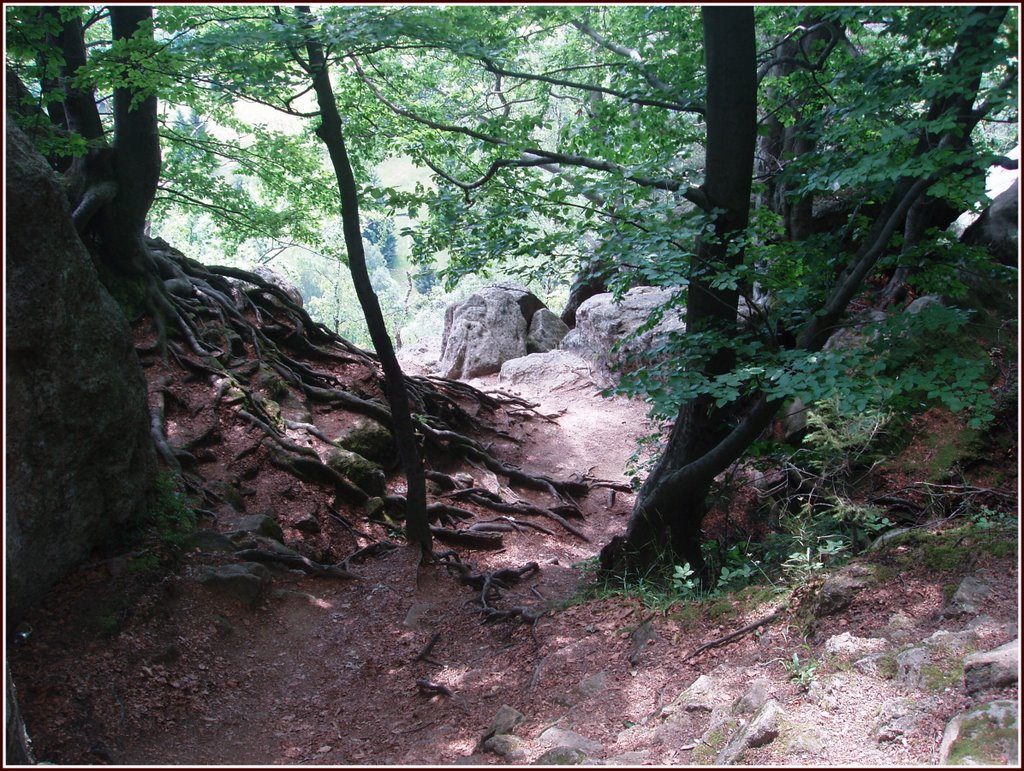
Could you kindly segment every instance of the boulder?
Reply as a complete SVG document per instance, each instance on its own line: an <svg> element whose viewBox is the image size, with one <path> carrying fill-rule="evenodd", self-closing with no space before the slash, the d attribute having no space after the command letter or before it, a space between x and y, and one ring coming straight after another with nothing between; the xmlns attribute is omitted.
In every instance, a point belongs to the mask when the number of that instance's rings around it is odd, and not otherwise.
<svg viewBox="0 0 1024 771"><path fill-rule="evenodd" d="M6 125L6 420L5 529L6 619L12 629L70 567L113 538L134 516L142 513L154 484L156 461L149 426L146 386L125 314L101 283L93 263L71 221L65 194L56 176L12 120Z"/></svg>
<svg viewBox="0 0 1024 771"><path fill-rule="evenodd" d="M853 349L877 338L878 332L874 327L886 320L886 313L877 309L868 309L860 313L854 315L845 321L843 326L830 336L823 346L823 350L846 350Z"/></svg>
<svg viewBox="0 0 1024 771"><path fill-rule="evenodd" d="M539 743L552 747L568 748L581 751L591 755L598 753L603 749L601 743L571 730L563 729L556 726L552 726L541 733L537 739Z"/></svg>
<svg viewBox="0 0 1024 771"><path fill-rule="evenodd" d="M561 319L545 307L537 310L529 324L526 343L528 354L543 353L557 349L564 338L569 333L569 328Z"/></svg>
<svg viewBox="0 0 1024 771"><path fill-rule="evenodd" d="M203 567L199 579L202 584L214 590L235 598L248 608L255 608L262 599L271 580L270 571L262 564L251 562L244 562L213 567Z"/></svg>
<svg viewBox="0 0 1024 771"><path fill-rule="evenodd" d="M636 336L637 330L646 322L653 312L668 305L675 294L675 290L652 287L633 287L617 303L611 293L598 294L583 302L576 311L576 327L568 333L561 343L561 347L595 363L603 373L609 373L613 367L624 362L627 355L648 350L656 339L673 331L680 332L686 330L681 309L667 314L653 329ZM616 344L620 344L619 350L612 352Z"/></svg>
<svg viewBox="0 0 1024 771"><path fill-rule="evenodd" d="M954 594L944 612L948 616L974 614L978 612L982 605L992 594L992 585L979 575L969 575L964 578Z"/></svg>
<svg viewBox="0 0 1024 771"><path fill-rule="evenodd" d="M283 543L283 531L275 516L270 512L263 512L243 517L239 520L236 532L241 532L264 536Z"/></svg>
<svg viewBox="0 0 1024 771"><path fill-rule="evenodd" d="M280 273L264 265L260 265L252 269L251 272L265 281L279 289L285 293L293 303L300 307L303 307L303 299L300 291L292 282Z"/></svg>
<svg viewBox="0 0 1024 771"><path fill-rule="evenodd" d="M336 444L373 462L386 464L394 458L396 452L393 435L389 429L374 419L363 416L356 416L352 424L334 440Z"/></svg>
<svg viewBox="0 0 1024 771"><path fill-rule="evenodd" d="M872 732L876 744L880 745L896 741L911 733L922 721L927 715L920 709L917 699L905 697L887 699L879 709L878 715L873 725Z"/></svg>
<svg viewBox="0 0 1024 771"><path fill-rule="evenodd" d="M563 350L553 350L545 353L537 353L504 362L501 366L499 377L501 382L516 385L524 384L533 385L543 385L546 390L557 390L591 383L592 366L584 359L573 353Z"/></svg>
<svg viewBox="0 0 1024 771"><path fill-rule="evenodd" d="M534 765L543 766L570 765L579 765L587 763L590 758L586 752L577 748L559 746L549 750L542 754L534 763Z"/></svg>
<svg viewBox="0 0 1024 771"><path fill-rule="evenodd" d="M995 198L993 202L977 221L967 228L962 237L964 243L986 247L994 257L1005 265L1017 266L1019 258L1019 235L1017 218L1019 209L1019 180L1015 179L1011 186Z"/></svg>
<svg viewBox="0 0 1024 771"><path fill-rule="evenodd" d="M450 378L471 378L497 373L504 361L527 355L527 332L534 315L543 305L534 295L519 287L491 286L481 290L462 301L451 305L446 310L441 356L437 374Z"/></svg>
<svg viewBox="0 0 1024 771"><path fill-rule="evenodd" d="M667 716L682 711L688 712L699 711L712 712L715 707L723 702L725 697L721 695L717 682L707 675L702 674L673 700L660 711L661 716Z"/></svg>
<svg viewBox="0 0 1024 771"><path fill-rule="evenodd" d="M858 593L876 580L874 567L860 563L851 563L830 576L819 589L816 596L814 606L814 612L817 617L823 617L837 613L850 605Z"/></svg>
<svg viewBox="0 0 1024 771"><path fill-rule="evenodd" d="M768 681L763 679L756 679L746 693L739 697L733 704L731 710L732 714L753 714L765 704L769 698L768 686L770 685Z"/></svg>
<svg viewBox="0 0 1024 771"><path fill-rule="evenodd" d="M994 765L1014 767L1019 763L1019 701L992 701L957 715L946 725L939 751L939 763L943 765Z"/></svg>
<svg viewBox="0 0 1024 771"><path fill-rule="evenodd" d="M335 449L328 451L325 464L348 479L371 496L382 496L385 492L385 476L383 471L377 464L373 463L357 453L342 449Z"/></svg>
<svg viewBox="0 0 1024 771"><path fill-rule="evenodd" d="M987 689L1008 686L1018 682L1020 647L1019 637L994 649L969 655L964 661L964 678L967 691L973 693Z"/></svg>
<svg viewBox="0 0 1024 771"><path fill-rule="evenodd" d="M478 749L482 748L486 743L492 737L512 734L516 727L525 720L525 716L513 707L503 704L499 709L487 730L483 734L477 746Z"/></svg>
<svg viewBox="0 0 1024 771"><path fill-rule="evenodd" d="M512 764L521 763L526 760L529 742L511 734L499 734L492 737L483 742L482 749L505 758L506 762Z"/></svg>

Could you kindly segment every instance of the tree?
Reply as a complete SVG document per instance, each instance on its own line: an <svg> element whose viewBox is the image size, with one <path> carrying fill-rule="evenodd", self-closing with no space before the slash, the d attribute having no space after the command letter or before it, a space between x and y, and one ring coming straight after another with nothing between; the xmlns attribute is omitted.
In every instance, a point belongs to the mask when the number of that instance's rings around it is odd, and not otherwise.
<svg viewBox="0 0 1024 771"><path fill-rule="evenodd" d="M738 287L717 285L714 278L743 264L744 250L736 242L748 224L756 124L755 40L753 8L708 7L703 10L704 42L707 76L705 194L716 215L711 230L698 241L689 279L686 312L689 333L712 332L728 338L736 323L739 294ZM735 402L720 407L710 394L702 394L680 407L665 450L639 493L625 539L632 560L651 565L657 558L667 532L673 553L699 571L703 569L700 528L706 511L708 491L713 478L726 466L711 459L726 436L737 406ZM737 358L733 349L723 345L704 363L706 376L713 378L732 372ZM621 557L606 549L603 558L608 566Z"/></svg>
<svg viewBox="0 0 1024 771"><path fill-rule="evenodd" d="M305 43L307 59L298 63L309 73L320 109L320 124L315 132L327 147L337 178L341 202L345 240L352 279L377 353L384 371L396 442L407 482L405 522L408 540L419 546L424 557L432 554L432 538L426 510L426 491L424 474L406 391L404 375L395 353L377 297L370 282L363 245L359 211L359 192L349 159L329 70L322 46L315 36L309 7L299 6L298 11L308 34Z"/></svg>
<svg viewBox="0 0 1024 771"><path fill-rule="evenodd" d="M419 127L404 149L435 171L439 189L418 199L430 209L429 226L417 241L423 253L447 246L460 254L448 277L479 269L499 255L542 255L546 263L582 260L584 227L600 234L596 253L617 292L636 282L677 287L676 304L687 308L688 331L661 346L662 363L642 367L620 390L645 397L676 422L660 460L641 491L627 535L604 550L606 567L649 566L668 542L672 558L701 566L700 531L711 481L755 441L786 399L798 396L809 402L839 390L852 408L877 387L894 400L940 399L952 406L973 405L980 421L987 410L983 385L945 379L935 369L886 378L883 351L870 363L821 349L873 272L891 271L892 260L911 255L920 262L919 285L960 292L946 264L964 257L934 225L943 223L939 208L961 211L975 199L985 169L998 155L973 130L997 112L1010 121L1016 72L1005 8L759 10L768 37L761 55L752 50L753 19L743 14L743 55L717 57L718 35L739 34L739 11L703 11L705 80L686 40L693 9L603 9L595 15L569 8L487 12L418 10L395 24L396 40L430 49L449 89L426 85L437 73L427 67L401 95L391 85L401 64L384 51L349 58L361 80L394 115ZM773 120L784 128L772 149L776 163L765 171L776 193L748 225L756 109L760 108L771 137ZM882 339L897 342L925 330L963 325L965 314L955 312L908 330L895 318ZM582 40L609 57L599 63L583 54ZM833 220L816 222L814 206L831 205ZM721 85L744 69L742 87ZM574 104L578 119L565 118L565 103ZM450 37L456 18L466 38ZM758 100L757 85L771 88ZM701 85L688 91L686 77Z"/></svg>
<svg viewBox="0 0 1024 771"><path fill-rule="evenodd" d="M919 7L706 9L687 7L417 7L337 6L319 10L314 36L268 9L161 8L159 41L144 18L120 12L119 33L92 76L71 42L98 22L76 10L14 16L28 41L18 62L35 62L41 92L62 95L33 117L62 123L50 145L79 153L105 144L87 122L70 129L76 98L102 82L138 98L113 119L139 122L140 141L99 157L153 159L148 96L160 89L191 109L162 129L175 175L157 188L172 201L205 206L231 225L257 222L253 229L302 234L342 189L345 212L425 210L413 255L425 265L441 250L452 255L444 276L450 281L514 257L523 276L573 277L583 265L616 293L640 283L674 288L672 307L687 310L689 331L666 339L620 386L621 392L644 396L658 414L676 421L661 458L640 494L628 534L605 552L607 565L650 564L662 543L697 568L706 494L715 475L743 454L787 398L811 401L839 391L850 409L882 390L893 405L934 401L971 407L980 421L986 411L984 389L926 363L893 376L892 354L821 352L868 279L890 285L884 304L896 301L902 284L951 293L961 291L954 266L966 260L982 271L991 265L952 243L943 223L978 199L984 170L1003 150L990 126L1016 119L1015 12L1005 8ZM219 122L243 129L231 109L240 98L301 118L332 111L345 117L344 136L329 125L337 175L330 190L305 139L254 129L252 144L206 136L194 117L209 109ZM436 187L401 193L371 183L368 166L393 151L433 170ZM962 327L967 314L955 311L914 320L891 319L880 330L880 340L905 346L913 335ZM108 186L89 183L96 209L81 209L81 219L100 237L101 223L121 220L138 233L139 211L118 212ZM230 159L248 180L267 179L268 198L249 206L250 190L229 191L211 178L212 158ZM206 350L179 303L151 292L197 353ZM139 256L131 238L115 251L123 268ZM360 261L361 235L345 223L346 246ZM757 131L764 135L755 186L750 185ZM151 254L164 278L184 269ZM719 43L733 34L744 46L723 56ZM306 71L293 65L299 50L307 67L318 52L323 66ZM304 107L312 89L322 109ZM143 178L123 182L144 193ZM271 211L284 198L302 202ZM46 60L57 41L64 53ZM340 75L331 89L327 71Z"/></svg>

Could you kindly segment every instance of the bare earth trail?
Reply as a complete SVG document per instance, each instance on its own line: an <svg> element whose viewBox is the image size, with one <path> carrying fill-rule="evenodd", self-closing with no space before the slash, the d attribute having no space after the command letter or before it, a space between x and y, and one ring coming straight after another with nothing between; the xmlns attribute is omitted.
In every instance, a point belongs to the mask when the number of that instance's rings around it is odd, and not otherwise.
<svg viewBox="0 0 1024 771"><path fill-rule="evenodd" d="M180 578L169 580L148 612L139 612L114 636L75 635L75 610L91 588L88 579L72 581L43 604L32 636L13 660L40 760L67 763L220 765L289 764L529 764L560 740L552 726L587 738L594 761L638 765L687 765L698 761L699 739L708 727L710 707L661 710L700 676L708 673L731 700L762 678L790 721L823 740L796 745L777 743L747 751L743 764L934 764L943 725L965 702L955 685L924 696L892 681L838 668L816 697L790 681L782 662L812 653L801 638L795 609L753 633L683 661L696 648L777 610L778 601L736 602L728 614L711 616L707 608L658 616L635 601L614 597L566 606L585 576L572 565L596 554L609 537L624 529L634 496L599 487L582 500L584 541L547 520L535 519L553 532L509 532L502 552L459 550L463 558L488 571L538 562L539 570L503 593L496 606L544 611L534 625L515 619L482 624L477 590L459 583L442 565L418 566L415 553L405 548L352 565L360 581L307 577L293 571L275 572L272 592L253 611L192 581L198 568L187 559ZM601 399L592 383L562 390L524 393L548 419L510 420L491 449L508 463L563 479L577 474L619 481L637 438L651 431L642 403ZM843 613L819 622L815 654L832 635L881 636L896 613L904 613L912 640L967 623L942 618L943 585L960 579L907 571ZM998 591L984 603L974 638L982 651L1016 636L1016 591ZM928 698L932 715L907 728L896 740L880 744L873 738L880 704L897 697ZM501 757L479 745L503 704L523 713L514 733L525 740L517 753ZM970 569L1014 575L1015 560L982 559ZM509 491L507 480L470 468L479 483ZM473 385L509 390L491 378Z"/></svg>

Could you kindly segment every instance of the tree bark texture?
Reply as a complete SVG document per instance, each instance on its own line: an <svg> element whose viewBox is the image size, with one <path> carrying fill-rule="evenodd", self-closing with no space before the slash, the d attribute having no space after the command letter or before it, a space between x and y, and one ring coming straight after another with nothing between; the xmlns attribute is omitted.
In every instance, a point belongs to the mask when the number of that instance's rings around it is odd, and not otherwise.
<svg viewBox="0 0 1024 771"><path fill-rule="evenodd" d="M310 37L306 43L309 71L320 109L321 123L316 132L327 148L334 168L340 193L344 235L353 283L366 320L369 332L384 373L396 444L407 481L406 508L406 534L410 542L419 546L426 556L432 553L432 538L426 511L426 489L422 463L414 429L404 375L398 362L379 303L368 275L360 225L358 191L344 139L341 120L330 81L328 66L321 45ZM300 16L310 19L308 7L298 7Z"/></svg>
<svg viewBox="0 0 1024 771"><path fill-rule="evenodd" d="M687 297L687 325L690 332L733 328L737 322L738 290L716 289L709 284L716 273L734 266L744 259L742 252L728 252L730 238L748 224L756 126L756 81L754 19L752 7L704 7L703 12L706 69L708 73L706 167L704 191L712 208L718 211L711 238L700 238L693 263ZM623 558L645 565L657 560L667 545L675 557L687 561L695 571L703 571L700 528L708 507L706 501L710 483L720 469L699 463L731 431L732 408L718 408L712 399L702 396L682 406L663 454L639 493L626 535ZM721 349L704 366L707 375L723 374L731 369L735 358L729 349Z"/></svg>

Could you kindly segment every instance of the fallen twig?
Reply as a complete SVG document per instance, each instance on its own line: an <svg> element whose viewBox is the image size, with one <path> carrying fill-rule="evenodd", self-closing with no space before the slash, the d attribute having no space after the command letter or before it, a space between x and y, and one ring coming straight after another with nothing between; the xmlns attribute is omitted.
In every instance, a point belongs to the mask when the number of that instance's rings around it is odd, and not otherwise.
<svg viewBox="0 0 1024 771"><path fill-rule="evenodd" d="M782 615L784 608L781 608L769 616L754 622L721 637L706 643L700 646L681 660L686 661L711 648L720 646L756 629L761 626L766 625L774 621Z"/></svg>

